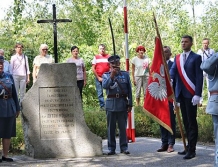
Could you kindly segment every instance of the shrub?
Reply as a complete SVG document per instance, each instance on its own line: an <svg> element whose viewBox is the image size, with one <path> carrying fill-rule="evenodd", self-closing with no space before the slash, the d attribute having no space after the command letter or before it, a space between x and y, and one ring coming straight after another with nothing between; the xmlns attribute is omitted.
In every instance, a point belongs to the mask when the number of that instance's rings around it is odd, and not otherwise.
<svg viewBox="0 0 218 167"><path fill-rule="evenodd" d="M106 138L107 136L107 129L106 112L104 111L84 111L84 115L86 123L90 130L95 134L103 138Z"/></svg>
<svg viewBox="0 0 218 167"><path fill-rule="evenodd" d="M135 115L134 113L135 121L135 127L136 137L156 137L160 138L160 126L149 117L145 114L142 107L134 107ZM84 117L87 125L92 132L106 140L107 136L107 129L106 112L104 111L99 111L98 109L94 108L88 108L84 107ZM199 108L198 111L198 117L197 117L199 132L198 141L201 142L214 142L213 129L213 125L212 120L210 115L206 114L205 113L205 108ZM22 146L23 148L24 142L22 126L21 119L20 116L17 120L17 137L11 139L11 149L16 151L21 149ZM177 122L176 129L176 136L177 138L181 138L179 127ZM182 123L183 130L185 134L185 132L182 121L181 123Z"/></svg>
<svg viewBox="0 0 218 167"><path fill-rule="evenodd" d="M21 121L21 117L19 116L16 121L16 137L11 138L11 142L10 151L12 152L16 152L21 150L21 149L24 145L24 138L22 125Z"/></svg>
<svg viewBox="0 0 218 167"><path fill-rule="evenodd" d="M213 124L211 115L205 113L205 108L199 108L198 113L197 122L198 120L198 139L203 142L213 142L214 140L213 128Z"/></svg>

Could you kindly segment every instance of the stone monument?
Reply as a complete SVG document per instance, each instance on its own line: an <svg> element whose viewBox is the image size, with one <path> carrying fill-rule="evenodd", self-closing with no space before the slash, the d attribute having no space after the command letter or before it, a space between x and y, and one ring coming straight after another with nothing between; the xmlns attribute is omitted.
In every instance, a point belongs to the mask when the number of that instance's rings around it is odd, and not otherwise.
<svg viewBox="0 0 218 167"><path fill-rule="evenodd" d="M76 81L76 65L73 63L63 63L59 64L41 64L37 80L26 94L22 103L23 108L22 113L22 120L24 132L26 154L34 158L60 158L83 157L90 157L100 155L102 155L102 139L90 131L85 122L82 107L82 103Z"/></svg>

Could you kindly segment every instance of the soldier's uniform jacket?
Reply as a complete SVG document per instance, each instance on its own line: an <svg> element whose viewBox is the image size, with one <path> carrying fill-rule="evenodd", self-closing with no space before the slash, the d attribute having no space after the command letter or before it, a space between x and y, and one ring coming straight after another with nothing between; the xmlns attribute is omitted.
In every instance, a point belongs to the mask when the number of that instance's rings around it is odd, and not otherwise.
<svg viewBox="0 0 218 167"><path fill-rule="evenodd" d="M103 74L103 76L102 87L107 90L106 91L107 96L105 108L106 108L106 111L117 112L123 111L127 111L128 106L132 106L132 92L131 83L129 75L129 73L125 71L120 71L118 75L115 76L113 80L110 78L111 72L107 72ZM119 84L117 83L118 81L119 83Z"/></svg>
<svg viewBox="0 0 218 167"><path fill-rule="evenodd" d="M1 76L0 74L0 81L2 84L0 83L0 117L11 117L15 116L18 111L20 111L20 108L16 91L14 84L14 81L12 75L8 73L3 72Z"/></svg>
<svg viewBox="0 0 218 167"><path fill-rule="evenodd" d="M214 54L210 57L204 61L203 61L201 65L201 69L205 71L208 74L209 86L208 88L209 92L213 93L210 97L208 101L208 102L206 110L207 113L215 115L218 115L218 53L217 53L215 54Z"/></svg>

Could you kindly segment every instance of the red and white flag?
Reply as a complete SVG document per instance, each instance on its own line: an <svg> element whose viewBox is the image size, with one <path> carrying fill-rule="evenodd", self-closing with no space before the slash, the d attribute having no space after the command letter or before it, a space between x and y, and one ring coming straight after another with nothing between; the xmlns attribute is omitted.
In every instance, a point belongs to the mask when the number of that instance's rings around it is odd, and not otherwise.
<svg viewBox="0 0 218 167"><path fill-rule="evenodd" d="M146 91L146 95L144 101L144 109L145 113L149 116L155 121L157 122L166 129L170 132L173 133L172 131L171 124L169 104L168 100L172 99L173 93L169 79L167 73L168 75L168 70L165 59L164 58L162 52L162 44L160 39L156 37L155 44L155 48L153 60L150 70L150 75L148 81L148 85Z"/></svg>

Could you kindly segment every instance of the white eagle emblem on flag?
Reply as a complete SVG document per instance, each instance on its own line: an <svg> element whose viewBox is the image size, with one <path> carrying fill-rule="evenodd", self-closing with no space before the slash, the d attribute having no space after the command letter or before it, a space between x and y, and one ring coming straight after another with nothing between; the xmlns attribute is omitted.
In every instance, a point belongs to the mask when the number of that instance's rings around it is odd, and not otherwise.
<svg viewBox="0 0 218 167"><path fill-rule="evenodd" d="M151 82L148 86L148 91L151 95L151 96L157 100L159 100L164 101L167 97L166 85L165 74L164 67L162 63L160 69L160 74L154 72L153 74L152 72L152 77L154 81L157 78L159 82Z"/></svg>

